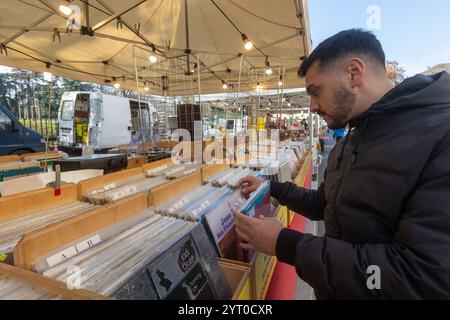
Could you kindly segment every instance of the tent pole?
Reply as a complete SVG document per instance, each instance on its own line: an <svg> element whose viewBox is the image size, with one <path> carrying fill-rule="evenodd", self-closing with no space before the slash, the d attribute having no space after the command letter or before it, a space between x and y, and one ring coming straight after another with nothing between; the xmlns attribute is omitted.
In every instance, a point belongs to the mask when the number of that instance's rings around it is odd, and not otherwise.
<svg viewBox="0 0 450 320"><path fill-rule="evenodd" d="M83 2L83 8L84 12L83 19L84 26L87 28L90 28L90 19L89 4L89 0L85 0L85 2Z"/></svg>
<svg viewBox="0 0 450 320"><path fill-rule="evenodd" d="M143 123L141 113L141 97L139 89L139 79L137 67L137 61L136 57L135 46L133 46L133 53L135 68L136 78L136 82L138 98L139 119L140 128L142 141L144 154L145 154L145 137L143 129Z"/></svg>

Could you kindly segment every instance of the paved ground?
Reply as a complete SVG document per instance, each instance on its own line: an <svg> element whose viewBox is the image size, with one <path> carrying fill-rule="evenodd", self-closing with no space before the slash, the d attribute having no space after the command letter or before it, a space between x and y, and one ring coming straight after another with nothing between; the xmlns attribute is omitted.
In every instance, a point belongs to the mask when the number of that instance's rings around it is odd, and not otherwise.
<svg viewBox="0 0 450 320"><path fill-rule="evenodd" d="M306 283L300 279L298 279L297 284L296 297L295 295L296 300L315 300L314 290ZM325 152L324 152L321 166L319 168L319 179L318 183L312 184L312 188L316 187L323 181L329 153L335 144L334 140L332 139L332 135L330 135L328 140L325 145ZM316 234L316 231L318 236L323 236L325 233L324 223L322 222L316 223L308 221L306 225L306 233L312 234Z"/></svg>

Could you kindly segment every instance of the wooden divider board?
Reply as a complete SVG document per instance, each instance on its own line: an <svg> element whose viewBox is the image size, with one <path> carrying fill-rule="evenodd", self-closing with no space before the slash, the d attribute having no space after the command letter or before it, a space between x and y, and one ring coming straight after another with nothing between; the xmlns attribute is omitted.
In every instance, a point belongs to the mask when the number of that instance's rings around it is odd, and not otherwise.
<svg viewBox="0 0 450 320"><path fill-rule="evenodd" d="M85 192L91 189L102 186L128 178L137 175L142 174L142 169L140 166L139 168L129 169L120 171L99 177L94 178L83 181L78 184L78 199L82 199Z"/></svg>
<svg viewBox="0 0 450 320"><path fill-rule="evenodd" d="M30 161L26 162L18 161L19 162L14 162L0 163L0 170L3 171L14 170L18 170L30 168L38 168L41 166L40 165L39 161Z"/></svg>
<svg viewBox="0 0 450 320"><path fill-rule="evenodd" d="M141 166L142 170L144 173L149 170L159 167L163 166L164 165L168 165L172 164L172 160L171 158L168 158L164 159L148 163Z"/></svg>
<svg viewBox="0 0 450 320"><path fill-rule="evenodd" d="M67 300L110 300L110 298L96 294L92 292L85 290L81 290L75 289L70 291L65 284L29 271L25 270L12 266L0 263L0 275L4 275L10 278L14 278L23 282L27 283L31 286L44 289L50 292L56 296L61 296Z"/></svg>
<svg viewBox="0 0 450 320"><path fill-rule="evenodd" d="M14 162L18 162L21 161L21 160L20 156L16 155L9 155L7 156L0 156L0 163Z"/></svg>
<svg viewBox="0 0 450 320"><path fill-rule="evenodd" d="M213 165L208 165L204 167L201 169L202 175L202 184L204 184L207 178L214 176L225 170L230 168L230 165L228 164L211 164Z"/></svg>
<svg viewBox="0 0 450 320"><path fill-rule="evenodd" d="M159 207L160 206L167 203L173 199L191 190L195 187L202 186L202 177L201 170L192 174L169 182L150 191L148 195L148 202L149 206Z"/></svg>
<svg viewBox="0 0 450 320"><path fill-rule="evenodd" d="M143 166L147 161L147 157L143 156L139 156L137 157L133 157L128 159L128 162L127 169L131 169Z"/></svg>
<svg viewBox="0 0 450 320"><path fill-rule="evenodd" d="M54 188L48 188L30 191L14 195L4 197L0 197L0 222L21 217L40 210L57 206L77 200L77 186L74 184L61 184L61 196L54 196Z"/></svg>
<svg viewBox="0 0 450 320"><path fill-rule="evenodd" d="M41 152L24 154L20 156L22 161L42 160L46 160L45 159L49 160L62 158L66 155L65 154L54 151L53 151L46 152Z"/></svg>
<svg viewBox="0 0 450 320"><path fill-rule="evenodd" d="M23 192L41 189L46 187L49 183L54 182L55 178L55 172L46 172L23 177L17 178L7 181L0 183L0 192L2 196L6 196L23 193ZM61 181L67 183L72 183L77 184L82 181L103 175L103 170L89 169L81 170L62 172L61 175Z"/></svg>
<svg viewBox="0 0 450 320"><path fill-rule="evenodd" d="M14 251L14 261L15 265L28 270L31 270L33 262L38 258L76 240L115 223L125 220L134 215L141 212L147 208L147 196L143 192L126 198L112 204L96 208L83 214L79 215L56 224L31 233L25 236L16 247Z"/></svg>

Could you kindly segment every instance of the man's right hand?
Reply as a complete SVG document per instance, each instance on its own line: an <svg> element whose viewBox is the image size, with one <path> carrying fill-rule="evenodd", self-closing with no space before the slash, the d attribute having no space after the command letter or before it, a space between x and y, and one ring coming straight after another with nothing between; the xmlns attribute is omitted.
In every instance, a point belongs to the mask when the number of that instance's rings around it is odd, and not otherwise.
<svg viewBox="0 0 450 320"><path fill-rule="evenodd" d="M240 180L236 186L236 188L242 188L241 193L242 193L244 197L248 198L252 192L254 192L259 186L265 182L265 180L261 178L253 176L249 176L244 178Z"/></svg>

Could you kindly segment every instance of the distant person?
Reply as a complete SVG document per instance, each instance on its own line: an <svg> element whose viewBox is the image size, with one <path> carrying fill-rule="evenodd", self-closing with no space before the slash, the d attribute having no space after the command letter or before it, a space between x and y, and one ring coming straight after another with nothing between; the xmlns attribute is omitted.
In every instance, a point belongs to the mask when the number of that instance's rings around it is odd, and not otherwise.
<svg viewBox="0 0 450 320"><path fill-rule="evenodd" d="M325 220L325 236L316 236L287 229L276 219L254 218L235 212L236 230L243 242L242 247L277 256L278 260L296 267L297 274L314 288L317 299L391 299L395 300L414 299L450 299L450 77L445 71L429 76L417 75L394 87L386 72L386 58L380 43L372 33L354 29L339 33L321 43L302 64L298 74L305 77L307 92L311 97L310 111L320 114L331 129L350 128L344 140L337 144L330 153L324 181L318 190L308 190L291 183L270 182L270 192L280 203L314 221ZM240 181L243 194L248 195L263 182L259 177L248 177Z"/></svg>
<svg viewBox="0 0 450 320"><path fill-rule="evenodd" d="M335 140L337 144L345 135L345 129L343 128L339 128L341 129L337 129L333 130L333 137Z"/></svg>
<svg viewBox="0 0 450 320"><path fill-rule="evenodd" d="M320 142L321 153L324 153L325 147L325 138L327 134L327 132L324 127L321 127L319 131L319 144Z"/></svg>

